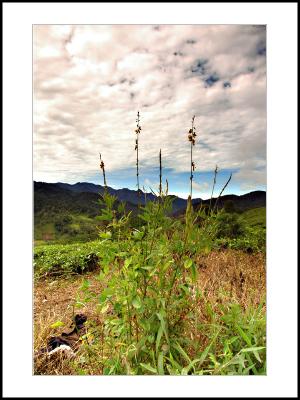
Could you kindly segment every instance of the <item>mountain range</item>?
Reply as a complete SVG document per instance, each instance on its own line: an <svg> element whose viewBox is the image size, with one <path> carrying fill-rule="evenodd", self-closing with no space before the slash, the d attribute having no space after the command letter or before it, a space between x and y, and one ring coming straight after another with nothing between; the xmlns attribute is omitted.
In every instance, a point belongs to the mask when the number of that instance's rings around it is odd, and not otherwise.
<svg viewBox="0 0 300 400"><path fill-rule="evenodd" d="M97 227L99 223L98 218L100 211L99 194L103 194L104 190L103 186L85 182L79 182L75 184L57 183L34 182L34 236L35 240L51 241L55 240L59 242L74 240L80 241L93 240L97 238L98 232ZM126 211L131 211L134 218L138 213L138 203L144 205L146 201L154 201L158 198L152 193L145 193L141 192L139 197L137 191L125 188L121 189L115 189L108 187L107 189L110 194L115 195L117 199L115 204L116 208L120 202L124 202ZM241 196L233 195L226 195L219 198L218 207L223 207L226 201L230 200L236 211L244 211L253 208L266 206L266 192L262 191L254 191ZM172 195L173 201L172 216L178 217L185 213L187 200ZM210 200L193 199L193 204L196 209L201 204L209 204ZM212 198L212 204L215 204L216 198Z"/></svg>
<svg viewBox="0 0 300 400"><path fill-rule="evenodd" d="M104 186L86 182L79 182L75 184L62 183L60 182L56 183L34 182L35 208L43 207L43 203L55 202L59 206L58 199L62 200L62 204L72 202L71 208L79 208L81 212L94 209L93 204L97 203L97 210L99 209L98 202L99 194L104 194ZM227 200L231 200L234 204L235 208L241 211L257 207L262 207L266 205L266 191L254 191L243 195L233 195L233 194L221 196L218 202L218 207L222 208ZM134 210L139 203L143 205L148 201L153 201L158 198L152 193L147 193L141 192L139 197L137 190L131 190L127 188L117 189L106 187L109 193L117 197L118 201L126 203L128 208ZM170 195L173 199L173 213L177 213L186 208L187 200L176 196ZM204 200L197 198L192 200L194 205L205 204L209 204L210 200ZM217 198L212 198L213 205Z"/></svg>

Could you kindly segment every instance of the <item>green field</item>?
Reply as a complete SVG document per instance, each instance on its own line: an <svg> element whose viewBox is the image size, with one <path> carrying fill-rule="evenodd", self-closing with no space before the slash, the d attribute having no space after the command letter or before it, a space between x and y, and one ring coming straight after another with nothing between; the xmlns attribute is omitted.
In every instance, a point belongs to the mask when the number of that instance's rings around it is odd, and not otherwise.
<svg viewBox="0 0 300 400"><path fill-rule="evenodd" d="M99 222L95 217L93 218L83 214L59 213L52 217L48 215L42 216L43 217L38 216L35 218L34 233L34 239L36 243L51 243L57 244L61 243L84 242L96 239L98 236L98 232ZM51 220L54 222L47 222Z"/></svg>
<svg viewBox="0 0 300 400"><path fill-rule="evenodd" d="M243 218L248 225L254 227L261 227L265 229L266 227L266 207L258 207L260 208L255 208L244 212L242 215Z"/></svg>

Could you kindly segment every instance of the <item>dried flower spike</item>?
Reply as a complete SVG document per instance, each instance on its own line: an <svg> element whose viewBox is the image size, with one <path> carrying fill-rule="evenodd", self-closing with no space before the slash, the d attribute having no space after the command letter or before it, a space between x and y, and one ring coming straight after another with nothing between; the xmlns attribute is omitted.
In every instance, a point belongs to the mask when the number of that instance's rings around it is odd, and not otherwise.
<svg viewBox="0 0 300 400"><path fill-rule="evenodd" d="M136 135L135 146L135 151L137 152L136 161L136 172L137 180L138 196L140 196L139 176L139 140L138 142L139 135L141 131L140 120L140 114L138 110L136 122L137 122L137 127L135 130Z"/></svg>
<svg viewBox="0 0 300 400"><path fill-rule="evenodd" d="M192 199L192 188L193 172L195 169L195 164L193 161L193 156L192 151L193 147L195 144L195 137L197 136L195 131L196 129L194 126L195 115L194 117L193 115L192 122L192 127L189 129L188 134L188 140L191 144L190 153L190 195Z"/></svg>
<svg viewBox="0 0 300 400"><path fill-rule="evenodd" d="M99 154L100 158L100 169L102 170L103 174L103 178L105 189L107 186L106 179L105 170L105 166L103 161L101 157L101 153Z"/></svg>

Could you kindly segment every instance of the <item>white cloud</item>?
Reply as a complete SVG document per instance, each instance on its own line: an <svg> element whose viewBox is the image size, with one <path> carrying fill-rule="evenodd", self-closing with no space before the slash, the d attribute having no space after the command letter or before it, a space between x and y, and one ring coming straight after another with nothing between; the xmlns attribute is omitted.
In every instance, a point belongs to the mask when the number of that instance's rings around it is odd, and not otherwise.
<svg viewBox="0 0 300 400"><path fill-rule="evenodd" d="M220 168L241 169L235 176L236 181L246 185L265 184L266 122L266 60L263 51L265 39L265 27L244 26L196 25L143 26L138 25L86 26L34 26L34 177L38 180L59 181L82 180L98 171L98 152L102 153L108 170L117 171L127 166L135 167L134 136L136 112L140 109L142 131L140 138L140 158L142 165L150 168L157 164L157 152L162 147L165 166L180 172L189 170L189 144L186 136L192 116L196 115L197 142L193 152L198 171L213 170L217 163Z"/></svg>

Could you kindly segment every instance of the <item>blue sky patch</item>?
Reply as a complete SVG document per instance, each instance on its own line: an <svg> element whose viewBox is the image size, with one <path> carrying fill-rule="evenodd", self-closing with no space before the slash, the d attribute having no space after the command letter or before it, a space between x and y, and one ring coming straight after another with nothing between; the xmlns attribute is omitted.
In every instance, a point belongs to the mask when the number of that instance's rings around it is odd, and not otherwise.
<svg viewBox="0 0 300 400"><path fill-rule="evenodd" d="M263 40L263 42L259 42L256 49L258 55L265 56L266 54L266 44Z"/></svg>
<svg viewBox="0 0 300 400"><path fill-rule="evenodd" d="M230 88L231 87L231 83L229 81L225 81L224 83L223 81L223 87L226 88Z"/></svg>
<svg viewBox="0 0 300 400"><path fill-rule="evenodd" d="M216 73L212 73L214 74L209 75L204 81L206 85L206 87L210 87L212 86L217 82L218 82L220 78L219 77Z"/></svg>
<svg viewBox="0 0 300 400"><path fill-rule="evenodd" d="M203 75L207 72L207 68L208 60L206 59L198 59L192 67L191 70L191 72L196 74Z"/></svg>

